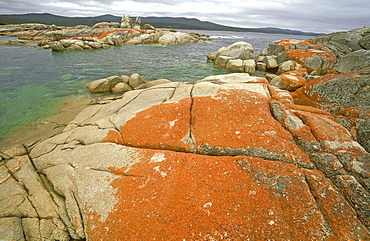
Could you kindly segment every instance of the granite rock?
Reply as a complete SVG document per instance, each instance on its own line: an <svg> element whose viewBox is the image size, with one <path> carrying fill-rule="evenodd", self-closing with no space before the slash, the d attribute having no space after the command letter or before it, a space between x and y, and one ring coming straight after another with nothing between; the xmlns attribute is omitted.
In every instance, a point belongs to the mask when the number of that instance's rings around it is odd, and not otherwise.
<svg viewBox="0 0 370 241"><path fill-rule="evenodd" d="M237 240L284 239L288 236L294 240L311 239L331 240L350 239L365 239L369 238L369 155L348 130L337 122L336 115L318 108L293 104L290 93L269 85L266 79L242 73L206 77L194 84L174 82L154 86L150 88L130 91L115 99L87 107L71 121L61 133L36 144L28 151L14 149L2 152L0 190L2 204L0 210L0 226L2 239L13 239L98 240L121 240L123 236L135 239L230 239Z"/></svg>

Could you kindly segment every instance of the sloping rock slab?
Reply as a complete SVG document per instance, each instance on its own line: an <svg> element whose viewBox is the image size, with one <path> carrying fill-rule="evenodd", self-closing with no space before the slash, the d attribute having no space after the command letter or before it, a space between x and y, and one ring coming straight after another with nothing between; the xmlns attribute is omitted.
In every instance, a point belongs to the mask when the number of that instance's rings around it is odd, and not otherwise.
<svg viewBox="0 0 370 241"><path fill-rule="evenodd" d="M245 73L229 76L214 76L193 85L185 83L169 83L145 89L127 92L119 99L91 106L82 111L61 133L35 145L30 152L26 149L12 149L1 153L0 202L0 230L5 230L0 239L73 240L197 240L201 239L212 240L228 239L237 240L289 239L296 240L331 240L366 239L370 237L369 200L369 155L337 121L331 113L312 107L303 107L289 103L291 98L282 98L277 90L269 86L266 79L249 77ZM290 95L284 91L283 96Z"/></svg>
<svg viewBox="0 0 370 241"><path fill-rule="evenodd" d="M100 182L95 182L95 186L113 191L111 198L115 204L108 209L96 210L92 205L87 207L87 237L92 240L112 239L119 240L123 237L129 237L133 240L151 239L168 240L221 239L244 240L258 240L266 238L282 239L289 237L295 240L306 239L326 239L347 238L359 235L365 237L367 233L355 217L355 213L329 181L318 172L299 169L290 164L268 161L251 157L214 157L165 151L132 149L140 159L136 164L120 168L113 166L108 167L112 174L107 174L104 182L104 175L100 175ZM98 193L90 193L91 199L95 196L99 200Z"/></svg>

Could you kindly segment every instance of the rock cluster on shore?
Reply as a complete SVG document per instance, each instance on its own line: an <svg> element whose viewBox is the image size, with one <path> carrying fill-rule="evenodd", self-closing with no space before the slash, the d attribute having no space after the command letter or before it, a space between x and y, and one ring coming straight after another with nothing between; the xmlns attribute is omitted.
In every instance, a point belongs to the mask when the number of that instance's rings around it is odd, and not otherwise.
<svg viewBox="0 0 370 241"><path fill-rule="evenodd" d="M247 73L234 73L207 77L194 83L171 82L126 92L122 95L102 100L80 112L60 133L30 146L23 145L6 149L1 152L0 200L0 238L7 240L219 240L370 240L370 111L370 68L365 61L352 62L348 65L339 64L347 58L356 59L357 51L362 57L366 49L355 50L356 43L339 44L334 34L307 41L282 40L274 42L255 59L251 45L240 43L211 55L229 61L240 58L241 68L233 67L238 72L249 72L249 62L273 72L280 79L252 76ZM111 91L120 83L130 86L130 79L140 79L136 73L131 76L113 76L89 84ZM321 49L313 48L313 40ZM146 81L140 80L133 88ZM339 45L343 51L337 53Z"/></svg>
<svg viewBox="0 0 370 241"><path fill-rule="evenodd" d="M172 81L165 79L160 79L147 82L137 73L133 73L130 77L126 75L118 76L112 76L105 78L93 81L85 85L91 93L123 93L134 89L142 86L145 87L150 87L162 84L169 83Z"/></svg>
<svg viewBox="0 0 370 241"><path fill-rule="evenodd" d="M263 72L271 85L283 90L288 90L294 98L294 103L317 107L335 114L346 115L346 117L337 117L338 121L346 127L369 152L370 148L370 127L369 110L370 94L369 90L370 82L369 76L370 60L370 50L369 45L370 27L357 29L320 36L303 41L291 39L285 39L271 42L267 48L263 50L254 58L252 45L247 48L241 47L249 44L241 42L225 47L207 55L208 61L213 62L215 66L226 69L232 72L242 72L253 73L257 71ZM251 66L246 69L244 56L248 56ZM230 54L231 50L235 53Z"/></svg>
<svg viewBox="0 0 370 241"><path fill-rule="evenodd" d="M138 19L132 24L130 16L122 17L122 23L117 23L113 22L109 23L105 22L95 24L93 27L83 26L67 27L51 25L37 24L4 25L0 30L1 35L17 37L21 40L31 40L36 41L37 46L45 48L49 48L55 51L60 51L68 49L75 50L86 50L107 48L114 46L125 44L137 45L138 44L149 44L170 45L205 42L208 39L206 35L190 32L181 32L171 29L166 29L156 30L152 25L146 24L142 30ZM9 41L0 41L0 45L14 45L13 42L19 44L29 42L15 41Z"/></svg>
<svg viewBox="0 0 370 241"><path fill-rule="evenodd" d="M215 66L226 69L232 72L239 72L254 73L254 70L273 73L278 75L290 71L294 71L301 68L305 68L307 73L303 76L309 79L326 74L331 71L348 72L356 70L370 66L369 47L370 27L366 27L345 32L341 32L315 37L304 41L291 39L285 39L271 42L267 48L263 49L259 55L255 57L253 55L253 49L250 45L246 51L244 47L248 43L240 42L232 45L228 47L224 47L213 53L207 55L209 62L213 62ZM250 60L251 68L244 69L246 59ZM302 75L302 69L299 73ZM238 54L230 54L234 52Z"/></svg>

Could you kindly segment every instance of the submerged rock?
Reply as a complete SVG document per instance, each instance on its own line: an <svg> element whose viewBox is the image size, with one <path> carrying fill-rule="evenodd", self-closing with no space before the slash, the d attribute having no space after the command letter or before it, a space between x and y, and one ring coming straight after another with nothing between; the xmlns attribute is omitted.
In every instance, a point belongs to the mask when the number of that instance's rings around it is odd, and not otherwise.
<svg viewBox="0 0 370 241"><path fill-rule="evenodd" d="M369 154L337 120L335 115L317 108L291 104L292 99L288 91L283 91L269 85L267 79L250 76L246 73L233 74L208 77L194 84L174 82L127 92L116 100L111 100L88 107L75 117L61 133L46 140L25 151L3 151L2 156L2 175L0 183L0 199L4 205L0 205L0 228L7 227L4 238L15 239L21 234L38 239L54 239L121 240L123 236L135 239L228 239L239 240L284 239L288 236L293 240L312 239L330 240L353 239L368 239L370 225L368 212L369 200ZM121 77L122 83L128 79Z"/></svg>

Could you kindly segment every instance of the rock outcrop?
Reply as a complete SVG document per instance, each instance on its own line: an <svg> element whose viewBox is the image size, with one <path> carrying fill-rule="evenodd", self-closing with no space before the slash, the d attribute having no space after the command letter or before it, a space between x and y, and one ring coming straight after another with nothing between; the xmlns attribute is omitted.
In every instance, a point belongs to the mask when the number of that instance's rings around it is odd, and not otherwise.
<svg viewBox="0 0 370 241"><path fill-rule="evenodd" d="M211 53L207 55L208 62L213 62L216 67L222 68L230 71L231 72L248 73L253 74L256 68L254 59L254 51L253 47L249 43L243 42L238 42L233 44L228 47L224 47L220 48L217 52Z"/></svg>
<svg viewBox="0 0 370 241"><path fill-rule="evenodd" d="M369 193L370 189L368 164L370 155L336 119L336 115L318 108L293 104L293 98L288 91L271 86L265 78L253 77L246 73L233 74L208 77L194 84L174 82L127 92L116 100L106 100L83 110L61 133L31 147L11 148L2 152L0 190L0 230L5 230L1 235L4 240L36 239L79 240L146 240L150 239L163 240L219 240L223 239L238 240L288 239L297 240L367 240L370 236Z"/></svg>
<svg viewBox="0 0 370 241"><path fill-rule="evenodd" d="M132 19L128 16L130 15L125 14L127 15L122 16L120 26L122 28L131 28L132 26Z"/></svg>
<svg viewBox="0 0 370 241"><path fill-rule="evenodd" d="M150 44L171 45L191 43L201 43L209 40L206 35L190 32L181 32L170 29L165 29L157 30L151 25L147 25L141 30L141 18L137 17L136 21L133 24L130 16L126 15L122 17L121 23L115 22L101 22L96 24L92 27L84 26L67 27L51 25L32 24L10 25L6 25L0 30L0 34L8 36L18 37L21 41L16 42L18 45L22 43L26 44L25 40L30 40L37 41L39 46L45 48L49 48L55 51L60 51L68 49L73 50L86 50L107 48L114 46L125 44ZM16 45L8 42L2 44Z"/></svg>
<svg viewBox="0 0 370 241"><path fill-rule="evenodd" d="M189 32L179 32L172 30L165 29L159 30L147 29L141 30L133 29L127 30L107 28L97 32L93 30L80 34L78 30L77 36L71 37L65 36L63 32L58 35L58 40L46 40L42 37L37 37L32 35L24 36L18 36L23 39L38 39L39 43L38 45L44 48L50 48L55 51L59 51L67 49L78 50L85 50L107 48L111 46L117 46L125 44L135 45L142 44L149 44L172 45L205 42L207 39L205 35Z"/></svg>
<svg viewBox="0 0 370 241"><path fill-rule="evenodd" d="M125 75L119 76L112 76L87 83L86 86L91 93L123 93L132 90L136 88L144 87L152 87L158 85L167 83L171 83L171 81L166 79L160 79L147 82L137 73L135 73L130 76Z"/></svg>
<svg viewBox="0 0 370 241"><path fill-rule="evenodd" d="M369 57L370 55L368 41L370 34L370 27L365 27L358 29L319 36L306 40L284 39L271 42L268 47L262 50L259 55L253 57L253 48L248 51L242 47L240 42L227 47L220 48L217 52L211 53L207 55L208 61L213 62L215 66L234 72L245 72L253 74L255 70L265 72L273 73L279 75L286 72L296 70L304 67L308 73L305 78L308 80L321 76L334 71L345 72L349 72L365 68L370 66ZM248 57L236 54L230 54L230 50L236 50L240 52L247 53ZM248 58L248 68L244 67ZM249 44L243 42L244 46ZM255 68L251 68L254 64Z"/></svg>
<svg viewBox="0 0 370 241"><path fill-rule="evenodd" d="M35 47L37 46L37 42L25 40L7 40L3 41L0 41L0 46L8 45L15 46L26 46Z"/></svg>
<svg viewBox="0 0 370 241"><path fill-rule="evenodd" d="M356 139L366 150L370 151L370 135L369 112L370 104L369 79L370 53L367 46L370 30L369 26L359 29L320 36L306 40L285 39L271 42L267 48L263 49L259 55L254 57L256 70L264 73L270 84L280 89L291 91L296 104L312 106L328 111L336 115L336 119L351 132ZM207 55L209 61L214 62L215 66L226 69L232 72L255 72L241 67L246 58L239 55L228 56L229 49L235 49L231 46L220 49L216 52Z"/></svg>
<svg viewBox="0 0 370 241"><path fill-rule="evenodd" d="M306 69L305 68L301 68L296 70L285 72L273 78L270 82L270 84L284 90L293 91L305 85L307 81L305 77L308 74Z"/></svg>
<svg viewBox="0 0 370 241"><path fill-rule="evenodd" d="M370 103L370 68L347 73L335 74L328 74L310 81L303 86L292 93L296 104L311 106L317 107L337 115L337 120L351 132L367 151L370 151L370 117L369 113Z"/></svg>

